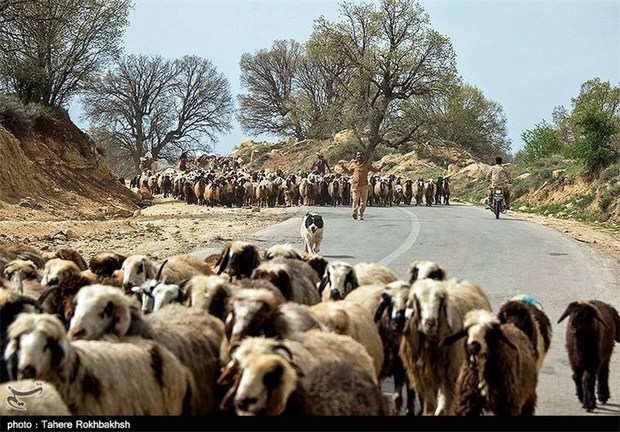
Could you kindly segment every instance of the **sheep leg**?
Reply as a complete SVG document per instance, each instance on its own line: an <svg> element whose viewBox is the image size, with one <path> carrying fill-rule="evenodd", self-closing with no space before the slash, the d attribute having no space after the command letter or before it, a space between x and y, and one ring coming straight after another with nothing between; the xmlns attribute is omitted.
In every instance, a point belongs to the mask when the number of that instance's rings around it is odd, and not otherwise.
<svg viewBox="0 0 620 432"><path fill-rule="evenodd" d="M609 379L609 359L602 364L598 372L597 377L597 396L599 401L604 404L609 400L610 394L608 381Z"/></svg>
<svg viewBox="0 0 620 432"><path fill-rule="evenodd" d="M583 388L582 379L583 371L580 369L576 369L573 374L572 377L576 387L576 394L578 398L579 401L583 404L584 400L583 395Z"/></svg>
<svg viewBox="0 0 620 432"><path fill-rule="evenodd" d="M584 408L589 412L596 408L596 402L594 394L595 382L595 374L591 373L590 371L586 370L582 378L582 383L584 394Z"/></svg>
<svg viewBox="0 0 620 432"><path fill-rule="evenodd" d="M427 416L431 416L435 414L436 407L437 403L436 395L435 391L429 390L430 389L425 389L419 392L420 397L422 401L422 415Z"/></svg>
<svg viewBox="0 0 620 432"><path fill-rule="evenodd" d="M448 385L444 385L438 390L437 407L435 413L436 416L443 415L454 415L454 402L455 398L454 389L455 388Z"/></svg>

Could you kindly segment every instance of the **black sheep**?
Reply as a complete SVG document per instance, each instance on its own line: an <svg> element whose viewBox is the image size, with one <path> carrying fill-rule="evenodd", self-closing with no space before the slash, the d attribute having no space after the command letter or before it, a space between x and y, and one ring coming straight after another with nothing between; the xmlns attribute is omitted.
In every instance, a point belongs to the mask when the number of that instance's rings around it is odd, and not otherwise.
<svg viewBox="0 0 620 432"><path fill-rule="evenodd" d="M597 396L599 401L604 404L610 399L609 382L609 366L614 347L614 341L620 342L620 317L617 310L610 305L598 300L580 301L570 303L560 317L558 323L570 316L566 331L566 347L579 400L587 411L592 411L596 406L596 400L594 394L595 382L597 385Z"/></svg>

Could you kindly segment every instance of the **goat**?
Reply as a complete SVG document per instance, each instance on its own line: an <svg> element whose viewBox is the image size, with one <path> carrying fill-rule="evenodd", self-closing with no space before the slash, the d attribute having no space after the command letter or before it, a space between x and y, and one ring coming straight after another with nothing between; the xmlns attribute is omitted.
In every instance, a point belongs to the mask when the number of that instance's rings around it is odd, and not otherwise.
<svg viewBox="0 0 620 432"><path fill-rule="evenodd" d="M566 347L571 368L573 372L572 377L576 387L576 394L583 407L589 412L596 408L596 401L594 390L596 386L598 400L604 404L610 399L609 382L609 366L614 347L614 342L620 342L620 317L617 310L613 306L598 300L580 301L571 302L559 318L558 323L562 322L566 317L570 317L566 330Z"/></svg>

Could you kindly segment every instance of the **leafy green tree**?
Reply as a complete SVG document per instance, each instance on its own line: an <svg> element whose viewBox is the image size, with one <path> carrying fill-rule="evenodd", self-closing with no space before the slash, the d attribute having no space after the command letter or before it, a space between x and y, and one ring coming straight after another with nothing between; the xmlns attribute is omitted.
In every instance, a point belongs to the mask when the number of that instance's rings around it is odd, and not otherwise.
<svg viewBox="0 0 620 432"><path fill-rule="evenodd" d="M319 38L323 41L322 46L342 61L342 65L346 67L347 93L342 113L343 123L352 129L366 144L366 150L370 155L380 142L392 147L412 138L421 125L403 123L398 120L406 117L404 112L411 104L411 99L422 98L446 91L457 79L455 54L449 39L431 28L429 16L418 3L410 0L382 0L376 4L344 2L340 5L340 15L342 19L338 22L330 22L322 17L315 21L315 29L311 38Z"/></svg>
<svg viewBox="0 0 620 432"><path fill-rule="evenodd" d="M60 107L67 103L80 89L82 81L97 73L110 61L122 52L122 36L128 24L128 14L132 4L130 0L0 0L0 84L5 92L14 93L25 103L39 103L47 106Z"/></svg>
<svg viewBox="0 0 620 432"><path fill-rule="evenodd" d="M434 137L453 142L477 156L483 159L491 159L499 155L505 156L509 154L510 142L507 137L506 118L500 104L485 97L481 90L474 86L467 84L462 84L438 98L436 103L428 104L429 108L433 110L432 123L430 128Z"/></svg>
<svg viewBox="0 0 620 432"><path fill-rule="evenodd" d="M518 159L529 162L549 157L554 154L560 154L564 151L560 139L558 130L544 120L540 123L536 124L532 130L525 130L521 136L525 144L523 148L517 155Z"/></svg>
<svg viewBox="0 0 620 432"><path fill-rule="evenodd" d="M131 156L137 172L141 156L150 151L154 158L164 158L173 163L181 150L198 151L211 149L211 142L216 142L218 134L227 132L232 128L231 123L234 105L228 80L218 72L209 60L194 56L188 56L172 61L158 57L136 56L132 55L118 60L114 68L103 75L90 80L86 83L82 101L87 117L97 129L100 137L104 138L108 149L115 146Z"/></svg>
<svg viewBox="0 0 620 432"><path fill-rule="evenodd" d="M586 168L591 172L595 172L617 161L620 156L620 151L614 144L612 138L618 131L618 127L615 122L611 113L603 111L598 107L592 104L583 108L583 110L577 114L576 121L576 126L580 128L581 135L572 147L572 152L575 157L584 161Z"/></svg>

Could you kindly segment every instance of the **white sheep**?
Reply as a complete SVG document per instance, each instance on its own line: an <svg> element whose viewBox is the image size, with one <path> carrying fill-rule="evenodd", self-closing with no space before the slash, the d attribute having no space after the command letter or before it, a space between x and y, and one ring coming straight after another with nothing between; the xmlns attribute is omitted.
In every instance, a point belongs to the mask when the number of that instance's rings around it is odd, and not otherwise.
<svg viewBox="0 0 620 432"><path fill-rule="evenodd" d="M491 311L489 300L480 287L472 283L460 283L455 280L441 281L430 279L419 279L412 286L407 306L412 308L411 317L401 342L400 353L410 383L416 389L422 400L423 415L453 415L455 408L455 385L463 355L462 350L453 346L445 347L441 345L442 339L455 332L461 330L465 313L476 308Z"/></svg>
<svg viewBox="0 0 620 432"><path fill-rule="evenodd" d="M311 314L320 325L322 330L350 336L364 346L373 360L376 378L381 380L381 373L384 360L384 350L382 341L373 319L373 315L361 305L354 303L346 303L341 300L332 302L323 302L313 305L308 308Z"/></svg>
<svg viewBox="0 0 620 432"><path fill-rule="evenodd" d="M123 274L123 287L128 290L136 286L142 286L147 280L156 279L170 283L178 283L195 275L202 274L209 275L213 273L211 267L203 260L190 254L173 255L159 262L145 255L130 255L123 261L121 269ZM155 277L160 267L162 268L161 279Z"/></svg>
<svg viewBox="0 0 620 432"><path fill-rule="evenodd" d="M359 263L354 265L344 261L331 261L327 265L319 286L319 291L321 295L322 301L339 300L343 299L353 290L361 285L386 284L397 280L395 274L387 267L374 263Z"/></svg>
<svg viewBox="0 0 620 432"><path fill-rule="evenodd" d="M69 341L62 322L53 315L22 313L9 327L9 343L4 354L13 379L35 378L47 381L54 385L73 415L178 415L189 412L193 379L187 368L166 348L154 342L134 343L115 343L96 341Z"/></svg>
<svg viewBox="0 0 620 432"><path fill-rule="evenodd" d="M155 340L173 352L188 369L194 377L197 387L192 399L192 413L201 415L214 413L217 407L217 402L214 390L220 366L219 352L225 341L223 323L219 319L200 309L187 307L177 304L170 304L155 312L143 317L136 304L119 290L112 287L94 285L82 288L76 297L75 313L71 321L69 336L75 339L99 339L110 333L123 339L132 336Z"/></svg>

